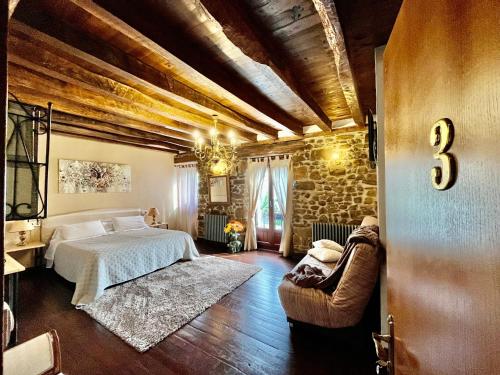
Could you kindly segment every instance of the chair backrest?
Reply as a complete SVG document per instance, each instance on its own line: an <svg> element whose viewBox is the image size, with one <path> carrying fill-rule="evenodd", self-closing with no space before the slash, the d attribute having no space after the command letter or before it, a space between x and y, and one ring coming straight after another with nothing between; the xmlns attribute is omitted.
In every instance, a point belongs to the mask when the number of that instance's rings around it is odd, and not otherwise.
<svg viewBox="0 0 500 375"><path fill-rule="evenodd" d="M61 373L61 355L59 339L55 330L52 330L14 347L4 352L3 362L4 366L3 371L3 375L55 375Z"/></svg>

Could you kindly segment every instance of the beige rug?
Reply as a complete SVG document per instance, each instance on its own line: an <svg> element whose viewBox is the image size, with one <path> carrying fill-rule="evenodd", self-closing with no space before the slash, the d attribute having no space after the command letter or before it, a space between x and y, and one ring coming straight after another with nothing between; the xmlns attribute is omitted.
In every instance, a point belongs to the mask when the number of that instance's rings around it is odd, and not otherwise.
<svg viewBox="0 0 500 375"><path fill-rule="evenodd" d="M166 268L129 282L107 289L104 295L94 302L83 307L83 310L109 330L140 352L144 352L193 319L262 269L257 266L211 256L198 258L194 261L180 262Z"/></svg>

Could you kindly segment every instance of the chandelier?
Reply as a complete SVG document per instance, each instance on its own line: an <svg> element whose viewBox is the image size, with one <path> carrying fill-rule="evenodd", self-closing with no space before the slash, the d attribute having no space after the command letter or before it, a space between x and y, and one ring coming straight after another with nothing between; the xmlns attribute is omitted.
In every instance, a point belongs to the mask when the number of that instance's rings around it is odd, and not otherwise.
<svg viewBox="0 0 500 375"><path fill-rule="evenodd" d="M217 124L218 120L217 115L213 115L213 127L209 130L210 140L210 144L206 144L204 139L198 131L194 133L195 140L194 151L196 157L201 161L205 163L208 170L215 175L222 175L229 174L233 167L236 157L236 138L234 132L228 132L227 137L230 141L229 145L224 145L219 142Z"/></svg>

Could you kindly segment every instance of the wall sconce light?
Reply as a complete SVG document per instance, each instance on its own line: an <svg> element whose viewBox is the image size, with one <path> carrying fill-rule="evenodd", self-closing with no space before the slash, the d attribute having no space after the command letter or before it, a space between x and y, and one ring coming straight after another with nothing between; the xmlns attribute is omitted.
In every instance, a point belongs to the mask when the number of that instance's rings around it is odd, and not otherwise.
<svg viewBox="0 0 500 375"><path fill-rule="evenodd" d="M340 161L341 156L339 151L335 150L336 151L333 151L330 157L330 160L334 162L336 162Z"/></svg>
<svg viewBox="0 0 500 375"><path fill-rule="evenodd" d="M337 149L333 149L330 154L328 158L328 168L335 168L341 166L344 159L345 159L344 154L341 150Z"/></svg>

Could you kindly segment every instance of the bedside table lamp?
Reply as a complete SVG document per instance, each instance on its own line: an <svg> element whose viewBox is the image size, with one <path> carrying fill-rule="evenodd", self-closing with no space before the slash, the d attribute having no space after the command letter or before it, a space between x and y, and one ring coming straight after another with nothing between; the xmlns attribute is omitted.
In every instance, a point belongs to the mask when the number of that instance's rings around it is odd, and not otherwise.
<svg viewBox="0 0 500 375"><path fill-rule="evenodd" d="M27 232L33 230L34 228L32 224L27 221L16 221L10 226L9 231L11 233L19 233L19 243L15 244L18 246L24 246L28 243L26 242L27 236Z"/></svg>
<svg viewBox="0 0 500 375"><path fill-rule="evenodd" d="M157 208L150 208L148 212L148 216L150 216L154 219L153 220L151 224L151 225L155 225L159 223L156 222L156 217L160 215L160 214Z"/></svg>

